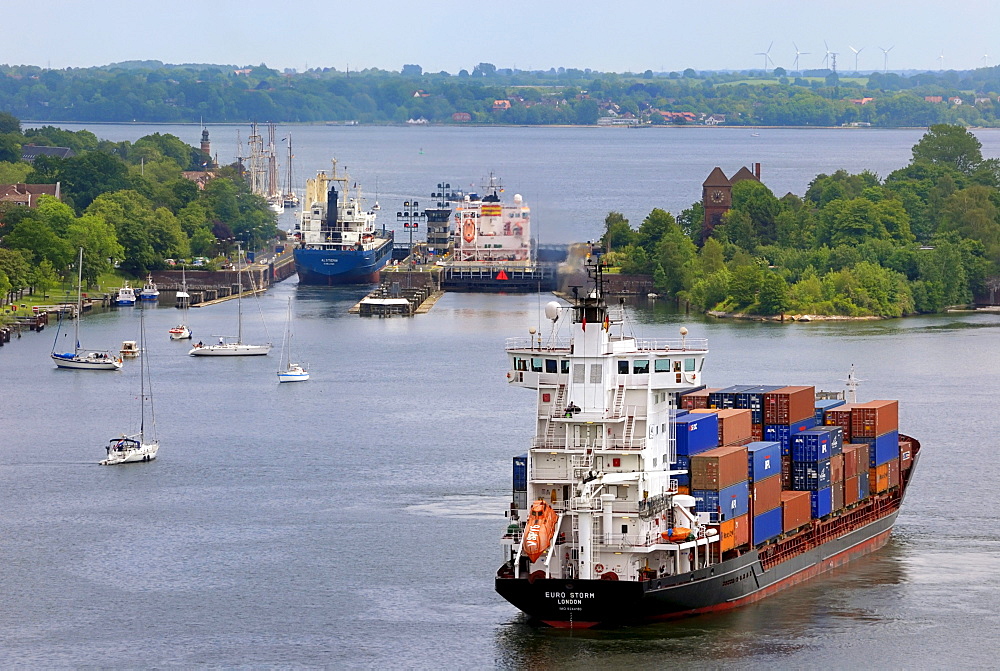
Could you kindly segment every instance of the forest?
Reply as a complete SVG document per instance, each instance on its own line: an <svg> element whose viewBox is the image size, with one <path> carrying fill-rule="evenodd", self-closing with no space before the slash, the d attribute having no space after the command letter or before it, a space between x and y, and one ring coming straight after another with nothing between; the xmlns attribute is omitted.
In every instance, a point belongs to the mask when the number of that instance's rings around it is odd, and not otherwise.
<svg viewBox="0 0 1000 671"><path fill-rule="evenodd" d="M541 71L520 71L482 63L456 74L424 72L420 65L404 65L399 72L374 69L346 72L320 67L303 72L273 70L267 66L169 65L154 61L135 61L90 68L49 69L22 65L0 65L0 111L37 122L78 122L207 123L261 121L313 123L334 122L385 124L422 120L431 123L518 124L596 124L601 117L626 117L648 125L700 123L707 115L718 115L724 125L811 126L867 125L888 127L936 125L995 126L1000 124L1000 65L965 71L922 72L907 76L892 72L840 73L826 69L791 73L779 67L771 71L715 72L605 73L566 67Z"/></svg>
<svg viewBox="0 0 1000 671"><path fill-rule="evenodd" d="M803 196L789 194L779 199L763 184L752 179L735 183L732 190L732 206L706 240L701 241L704 209L699 201L676 216L656 208L635 228L617 211L607 214L602 242L608 263L626 274L652 274L656 291L704 310L767 316L800 314L891 317L940 311L948 307L969 305L987 278L1000 270L1000 159L982 157L980 141L962 126L933 125L912 149L912 161L881 180L873 173L816 175Z"/></svg>

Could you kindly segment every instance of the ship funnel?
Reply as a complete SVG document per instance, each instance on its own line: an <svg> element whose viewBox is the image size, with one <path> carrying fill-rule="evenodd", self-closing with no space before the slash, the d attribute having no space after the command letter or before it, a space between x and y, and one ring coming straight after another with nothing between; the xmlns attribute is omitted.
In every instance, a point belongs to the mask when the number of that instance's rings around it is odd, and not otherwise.
<svg viewBox="0 0 1000 671"><path fill-rule="evenodd" d="M327 224L331 227L336 226L338 213L338 194L335 187L332 185L328 193L327 204Z"/></svg>

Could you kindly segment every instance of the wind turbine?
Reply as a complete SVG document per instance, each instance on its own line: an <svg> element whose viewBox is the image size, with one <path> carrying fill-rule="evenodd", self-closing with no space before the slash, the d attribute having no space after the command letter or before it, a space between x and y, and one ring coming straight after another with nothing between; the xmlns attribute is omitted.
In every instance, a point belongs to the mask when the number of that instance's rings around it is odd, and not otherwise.
<svg viewBox="0 0 1000 671"><path fill-rule="evenodd" d="M944 58L943 49L938 57L939 63L939 70L943 71L944 69Z"/></svg>
<svg viewBox="0 0 1000 671"><path fill-rule="evenodd" d="M771 48L773 47L773 40L765 52L756 52L755 55L763 56L764 63L763 68L766 73L767 67L769 60L773 66L774 64L773 59L770 59L769 53Z"/></svg>
<svg viewBox="0 0 1000 671"><path fill-rule="evenodd" d="M984 67L989 67L988 65L989 57L987 52L986 54L984 54L982 58L984 65Z"/></svg>
<svg viewBox="0 0 1000 671"><path fill-rule="evenodd" d="M830 51L826 40L824 40L825 52L824 63L826 68L829 69L830 65L830 57L832 52Z"/></svg>
<svg viewBox="0 0 1000 671"><path fill-rule="evenodd" d="M797 73L799 70L799 55L809 55L811 52L803 52L799 51L797 46L793 41L793 45L795 48L795 54L794 69Z"/></svg>
<svg viewBox="0 0 1000 671"><path fill-rule="evenodd" d="M859 72L858 71L858 59L860 52L866 47L863 47L856 49L852 46L849 45L849 47L855 56L855 73Z"/></svg>
<svg viewBox="0 0 1000 671"><path fill-rule="evenodd" d="M894 44L887 49L880 47L878 48L883 51L884 59L884 74L887 73L888 52L894 48Z"/></svg>

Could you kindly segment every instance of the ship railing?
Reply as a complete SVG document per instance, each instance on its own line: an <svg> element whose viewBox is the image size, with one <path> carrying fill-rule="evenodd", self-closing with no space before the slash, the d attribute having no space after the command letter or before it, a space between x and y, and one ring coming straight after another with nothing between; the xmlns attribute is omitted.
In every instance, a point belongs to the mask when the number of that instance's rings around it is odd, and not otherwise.
<svg viewBox="0 0 1000 671"><path fill-rule="evenodd" d="M645 449L647 440L645 437L634 437L629 439L619 438L607 438L599 448L603 450L624 451L637 451Z"/></svg>
<svg viewBox="0 0 1000 671"><path fill-rule="evenodd" d="M531 449L562 451L574 453L588 453L596 451L639 451L645 449L647 441L646 437L634 437L629 439L619 438L612 438L598 439L590 443L578 444L568 444L564 438L533 437L531 441Z"/></svg>
<svg viewBox="0 0 1000 671"><path fill-rule="evenodd" d="M690 351L703 351L708 349L708 340L701 338L684 338L682 339L636 339L636 347L641 351L677 351L681 352Z"/></svg>
<svg viewBox="0 0 1000 671"><path fill-rule="evenodd" d="M507 351L518 350L531 350L541 352L561 352L566 353L571 351L572 338L553 338L549 339L544 342L538 342L530 336L526 337L513 337L505 339L505 348Z"/></svg>

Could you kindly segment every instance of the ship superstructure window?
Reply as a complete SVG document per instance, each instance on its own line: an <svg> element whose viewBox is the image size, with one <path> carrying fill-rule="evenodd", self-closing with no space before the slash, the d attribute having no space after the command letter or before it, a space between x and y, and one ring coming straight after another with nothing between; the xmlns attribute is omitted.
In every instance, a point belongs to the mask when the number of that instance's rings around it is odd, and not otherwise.
<svg viewBox="0 0 1000 671"><path fill-rule="evenodd" d="M618 374L628 374L629 370L629 360L619 360L618 363Z"/></svg>
<svg viewBox="0 0 1000 671"><path fill-rule="evenodd" d="M514 357L514 366L515 370L522 371L527 371L528 369L527 360L519 357Z"/></svg>
<svg viewBox="0 0 1000 671"><path fill-rule="evenodd" d="M654 372L670 372L671 368L671 363L669 359L656 359L654 365Z"/></svg>
<svg viewBox="0 0 1000 671"><path fill-rule="evenodd" d="M558 373L558 364L557 360L551 359L545 359L545 373Z"/></svg>
<svg viewBox="0 0 1000 671"><path fill-rule="evenodd" d="M531 360L531 368L532 372L542 372L542 359L538 357L533 357Z"/></svg>
<svg viewBox="0 0 1000 671"><path fill-rule="evenodd" d="M603 364L596 363L591 365L590 374L590 383L601 383L603 379Z"/></svg>
<svg viewBox="0 0 1000 671"><path fill-rule="evenodd" d="M649 372L649 360L635 360L633 366L633 374L645 374Z"/></svg>
<svg viewBox="0 0 1000 671"><path fill-rule="evenodd" d="M573 382L576 383L581 384L585 382L585 364L573 364Z"/></svg>
<svg viewBox="0 0 1000 671"><path fill-rule="evenodd" d="M561 373L568 375L570 370L570 365L567 359L560 360L561 364Z"/></svg>
<svg viewBox="0 0 1000 671"><path fill-rule="evenodd" d="M685 372L694 372L696 369L696 359L692 358L689 358L684 360L684 368Z"/></svg>

